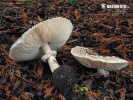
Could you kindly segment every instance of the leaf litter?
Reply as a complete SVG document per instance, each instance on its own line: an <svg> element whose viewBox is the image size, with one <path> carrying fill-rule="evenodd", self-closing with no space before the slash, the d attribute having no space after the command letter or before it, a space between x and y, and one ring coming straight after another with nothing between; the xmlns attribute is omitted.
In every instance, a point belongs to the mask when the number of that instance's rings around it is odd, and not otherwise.
<svg viewBox="0 0 133 100"><path fill-rule="evenodd" d="M0 99L5 100L11 99L12 100L39 100L43 99L48 100L66 100L66 98L52 85L51 78L52 73L50 72L48 64L44 63L39 59L31 61L20 62L16 62L10 59L8 55L11 46L21 35L31 27L36 24L46 19L60 16L65 17L71 20L74 26L74 30L67 43L58 51L57 58L59 64L66 64L72 66L76 71L78 75L79 79L78 84L86 87L90 89L89 91L80 91L73 89L79 100L129 100L133 99L133 11L133 5L131 0L127 1L120 1L121 3L129 6L125 13L116 12L113 10L110 12L101 8L100 4L104 2L104 3L109 4L114 4L118 3L114 0L98 0L89 0L78 1L76 5L69 4L68 0L56 0L45 2L34 2L14 1L0 0L0 23L1 21L0 28ZM129 65L125 68L119 71L111 71L109 77L105 78L102 76L95 74L97 69L89 69L83 66L76 61L70 53L70 49L75 46L79 46L92 47L97 52L102 55L107 56L117 56L124 59L129 61Z"/></svg>

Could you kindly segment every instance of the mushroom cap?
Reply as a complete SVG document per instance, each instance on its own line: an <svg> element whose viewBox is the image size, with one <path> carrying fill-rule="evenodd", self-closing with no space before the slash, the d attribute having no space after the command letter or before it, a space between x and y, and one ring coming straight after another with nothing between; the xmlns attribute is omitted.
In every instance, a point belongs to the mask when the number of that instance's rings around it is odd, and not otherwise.
<svg viewBox="0 0 133 100"><path fill-rule="evenodd" d="M40 57L43 56L43 51L39 48L47 42L52 50L56 50L64 45L68 39L71 33L72 33L73 27L72 23L68 19L60 17L58 17L56 18L48 19L48 20L41 22L38 24L37 24L24 33L12 46L9 53L10 58L16 61L21 61L32 60Z"/></svg>
<svg viewBox="0 0 133 100"><path fill-rule="evenodd" d="M78 62L85 66L89 68L103 69L110 70L118 70L122 69L122 68L127 66L128 65L128 61L125 60L114 56L101 56L94 52L91 48L89 49L84 47L76 46L76 47L71 49L71 53Z"/></svg>

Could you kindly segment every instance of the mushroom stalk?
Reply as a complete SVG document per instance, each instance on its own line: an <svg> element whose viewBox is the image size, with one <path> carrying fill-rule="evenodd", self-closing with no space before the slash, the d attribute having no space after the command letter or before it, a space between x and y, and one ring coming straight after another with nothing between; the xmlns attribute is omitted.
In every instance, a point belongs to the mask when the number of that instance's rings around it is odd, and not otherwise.
<svg viewBox="0 0 133 100"><path fill-rule="evenodd" d="M105 77L109 76L109 72L103 69L97 69L97 73L104 75L104 77Z"/></svg>
<svg viewBox="0 0 133 100"><path fill-rule="evenodd" d="M48 63L50 67L52 73L55 72L53 71L59 67L59 65L55 57L57 53L55 52L57 51L52 51L48 44L49 43L46 43L41 47L45 55L43 57L42 55L42 59L41 57L42 61L46 62L48 59Z"/></svg>
<svg viewBox="0 0 133 100"><path fill-rule="evenodd" d="M48 43L46 43L41 47L45 55L46 54L47 54L51 52L51 48L50 48Z"/></svg>
<svg viewBox="0 0 133 100"><path fill-rule="evenodd" d="M57 61L55 57L56 57L56 51L52 51L48 44L49 43L46 43L41 47L44 53L44 54L41 59L43 59L41 60L45 62L47 61L49 65L50 69L52 73L52 81L55 87L56 86L64 95L65 96L69 97L66 95L71 92L72 92L72 88L75 83L77 83L78 79L77 80L77 76L74 70L74 68L73 70L70 66L64 65L62 65L60 66Z"/></svg>
<svg viewBox="0 0 133 100"><path fill-rule="evenodd" d="M52 56L48 59L48 63L50 67L52 73L55 72L53 71L59 67L59 65L54 56Z"/></svg>

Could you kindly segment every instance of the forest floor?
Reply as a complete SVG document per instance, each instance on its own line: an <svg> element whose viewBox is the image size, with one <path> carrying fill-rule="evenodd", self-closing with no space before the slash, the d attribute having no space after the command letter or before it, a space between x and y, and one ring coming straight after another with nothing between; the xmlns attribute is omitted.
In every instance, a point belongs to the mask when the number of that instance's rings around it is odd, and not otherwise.
<svg viewBox="0 0 133 100"><path fill-rule="evenodd" d="M100 3L111 4L118 4L118 2L114 0L80 0L73 5L64 0L58 0L46 2L31 2L15 1L11 1L1 0L0 3L0 100L66 100L62 93L52 85L51 76L52 74L47 63L42 62L41 59L38 59L30 61L26 61L16 62L10 59L8 54L11 46L21 35L31 27L36 24L47 19L57 17L64 17L70 19L73 24L74 28L72 33L69 39L65 45L58 50L57 60L60 65L67 65L71 66L75 70L78 75L79 82L77 84L82 87L83 86L88 88L88 91L82 91L78 88L73 88L74 92L80 100L133 100L133 0L121 0L119 4L124 4L128 6L127 8L115 9L102 8ZM116 56L129 61L128 66L118 71L110 71L110 75L105 78L104 76L96 74L97 69L87 68L74 59L70 52L71 48L76 46L92 47L97 52L101 55L108 56Z"/></svg>

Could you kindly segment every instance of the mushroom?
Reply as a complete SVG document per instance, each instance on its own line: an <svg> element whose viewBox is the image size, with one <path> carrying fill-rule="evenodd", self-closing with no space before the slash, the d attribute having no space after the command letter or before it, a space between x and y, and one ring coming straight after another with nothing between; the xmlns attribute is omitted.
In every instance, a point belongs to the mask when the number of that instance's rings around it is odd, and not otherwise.
<svg viewBox="0 0 133 100"><path fill-rule="evenodd" d="M34 26L27 31L14 43L10 49L9 54L10 58L16 61L24 61L31 60L39 58L41 58L41 60L48 63L50 67L52 74L53 83L60 91L65 92L67 92L64 90L70 90L77 81L77 77L75 72L71 67L66 65L60 66L55 58L57 53L57 49L64 45L68 39L71 33L72 33L73 27L72 23L68 19L59 17L55 18L49 19L48 20L41 22L38 24Z"/></svg>
<svg viewBox="0 0 133 100"><path fill-rule="evenodd" d="M78 46L75 47L71 49L71 53L78 62L85 66L89 68L96 68L98 72L99 73L105 76L106 78L109 74L108 70L109 71L116 70L119 70L128 65L128 61L125 60L114 56L101 56L96 53L91 49L93 48L89 48Z"/></svg>

